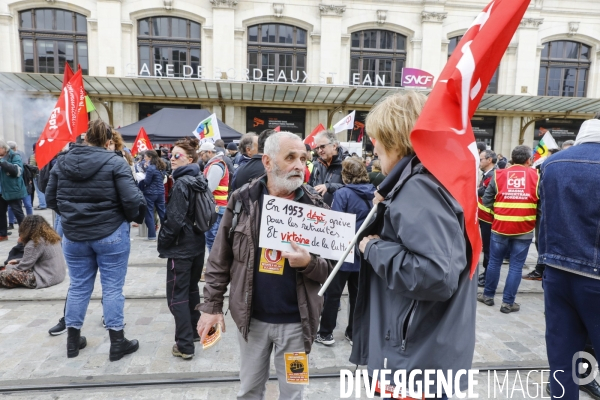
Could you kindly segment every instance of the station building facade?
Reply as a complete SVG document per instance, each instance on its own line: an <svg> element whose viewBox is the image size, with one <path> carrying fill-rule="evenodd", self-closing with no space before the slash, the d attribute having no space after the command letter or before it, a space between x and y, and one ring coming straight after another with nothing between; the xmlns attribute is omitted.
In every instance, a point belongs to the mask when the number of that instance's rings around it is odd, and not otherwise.
<svg viewBox="0 0 600 400"><path fill-rule="evenodd" d="M329 126L354 109L358 112L354 131L339 135L342 141L356 140L366 115L376 101L403 88L402 68L426 70L436 79L461 38L488 0L411 0L389 1L294 0L283 2L235 0L30 0L22 1L0 0L0 136L15 141L28 150L35 142L49 114L44 102L52 103L60 91L60 79L65 63L83 68L87 88L100 116L117 127L133 123L164 107L206 108L239 132L257 131L277 125L305 137L319 123ZM592 0L533 0L487 90L487 94L472 122L477 139L506 156L519 143L533 145L547 129L561 142L574 137L582 121L592 115L599 96L600 14Z"/></svg>

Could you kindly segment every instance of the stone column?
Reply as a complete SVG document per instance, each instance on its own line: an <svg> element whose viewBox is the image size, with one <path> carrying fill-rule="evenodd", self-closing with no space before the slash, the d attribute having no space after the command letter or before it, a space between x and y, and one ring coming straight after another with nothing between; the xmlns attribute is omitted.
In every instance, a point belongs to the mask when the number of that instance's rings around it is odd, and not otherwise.
<svg viewBox="0 0 600 400"><path fill-rule="evenodd" d="M0 38L2 38L2 44L0 47L0 71L5 72L13 72L13 68L11 66L11 61L15 68L18 64L19 68L14 71L21 72L21 51L11 51L12 47L15 42L12 38L11 31L13 28L13 17L10 13L0 12ZM14 27L15 30L19 28Z"/></svg>
<svg viewBox="0 0 600 400"><path fill-rule="evenodd" d="M325 84L329 82L327 78L331 78L330 83L335 84L340 84L345 80L341 70L342 61L341 58L342 22L341 18L346 9L346 6L340 5L332 5L320 4L319 7L321 14L320 66L319 80L313 83Z"/></svg>
<svg viewBox="0 0 600 400"><path fill-rule="evenodd" d="M514 94L521 94L537 95L539 71L539 61L537 57L538 49L538 28L543 23L543 19L539 18L524 18L521 23L516 35L518 39L518 45L516 55L516 66L530 66L527 68L517 68L516 72Z"/></svg>
<svg viewBox="0 0 600 400"><path fill-rule="evenodd" d="M99 76L122 76L123 69L121 64L122 60L122 37L121 14L121 0L97 0L97 46L92 47L88 42L88 53L97 52L97 61L98 69L95 73ZM92 61L90 56L90 62Z"/></svg>
<svg viewBox="0 0 600 400"><path fill-rule="evenodd" d="M213 68L205 72L205 76L210 79L220 79L222 72L227 72L227 69L235 69L235 9L239 0L210 0L213 6L213 42L212 46L213 50ZM229 72L233 74L232 70Z"/></svg>
<svg viewBox="0 0 600 400"><path fill-rule="evenodd" d="M437 78L441 71L440 65L442 65L441 55L443 31L442 30L442 22L447 16L447 12L429 11L423 11L421 15L422 19L422 54L421 69L422 69L432 74Z"/></svg>

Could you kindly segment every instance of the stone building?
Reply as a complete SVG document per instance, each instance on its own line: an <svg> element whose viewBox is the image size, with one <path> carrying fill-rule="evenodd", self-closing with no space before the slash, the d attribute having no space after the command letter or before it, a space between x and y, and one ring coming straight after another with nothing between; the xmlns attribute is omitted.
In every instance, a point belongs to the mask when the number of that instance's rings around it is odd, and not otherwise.
<svg viewBox="0 0 600 400"><path fill-rule="evenodd" d="M426 71L436 79L456 45L488 0L321 0L291 0L284 2L237 0L0 0L0 137L15 140L28 151L39 134L59 91L65 62L83 67L88 92L101 117L117 127L133 123L164 107L207 108L239 132L258 131L277 124L304 137L319 123L330 125L352 110L357 110L356 130L340 136L341 140L356 140L369 107L386 95L403 89L402 68L414 68ZM533 0L502 61L472 122L476 137L505 155L520 142L531 145L549 128L559 143L575 136L582 121L599 109L600 13L592 0Z"/></svg>

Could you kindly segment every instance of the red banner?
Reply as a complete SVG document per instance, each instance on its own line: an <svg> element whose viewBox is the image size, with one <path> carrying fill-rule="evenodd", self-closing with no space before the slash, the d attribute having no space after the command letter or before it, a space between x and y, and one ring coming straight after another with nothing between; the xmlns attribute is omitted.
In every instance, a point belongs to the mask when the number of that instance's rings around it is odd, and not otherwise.
<svg viewBox="0 0 600 400"><path fill-rule="evenodd" d="M314 137L319 133L322 131L326 130L324 126L320 123L319 124L319 125L313 129L313 130L309 136L308 136L304 139L304 143L309 145L312 150L315 146Z"/></svg>
<svg viewBox="0 0 600 400"><path fill-rule="evenodd" d="M152 149L152 145L144 128L141 127L131 149L131 154L135 157L138 153Z"/></svg>
<svg viewBox="0 0 600 400"><path fill-rule="evenodd" d="M495 0L490 3L477 17L452 54L433 89L423 110L411 134L411 141L418 157L423 164L443 185L460 204L464 211L466 233L472 247L471 278L476 269L482 247L477 216L477 199L476 192L479 157L470 121L478 106L492 77L500 62L531 0ZM440 148L446 153L440 155Z"/></svg>

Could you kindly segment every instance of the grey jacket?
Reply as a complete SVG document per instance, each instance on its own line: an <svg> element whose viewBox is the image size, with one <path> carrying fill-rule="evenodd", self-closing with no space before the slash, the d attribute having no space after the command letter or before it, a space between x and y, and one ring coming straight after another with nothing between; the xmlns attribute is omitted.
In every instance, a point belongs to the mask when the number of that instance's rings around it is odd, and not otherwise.
<svg viewBox="0 0 600 400"><path fill-rule="evenodd" d="M32 270L36 279L36 288L46 288L60 283L65 279L66 273L66 263L63 254L60 242L53 244L48 244L42 237L36 246L32 239L25 245L23 258L19 260L19 263L15 265L6 265L7 270L11 269L25 271Z"/></svg>
<svg viewBox="0 0 600 400"><path fill-rule="evenodd" d="M364 234L379 234L381 239L371 240L366 247L360 273L359 288L353 327L353 346L350 361L358 365L367 365L370 374L376 369L406 370L408 376L413 369L459 370L471 368L475 344L476 299L477 282L469 276L470 248L465 238L463 209L432 175L428 173L415 157L403 170L397 183L378 207L377 217ZM460 387L466 389L467 379L464 375Z"/></svg>

